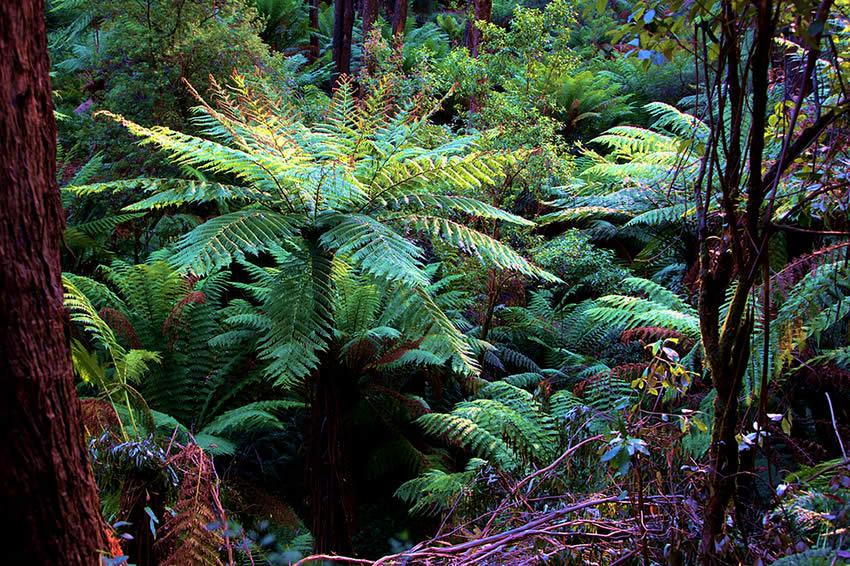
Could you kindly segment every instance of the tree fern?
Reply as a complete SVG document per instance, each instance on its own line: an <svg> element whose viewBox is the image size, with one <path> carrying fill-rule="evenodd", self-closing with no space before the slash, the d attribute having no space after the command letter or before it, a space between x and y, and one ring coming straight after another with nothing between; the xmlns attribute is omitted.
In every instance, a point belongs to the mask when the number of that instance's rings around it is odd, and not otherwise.
<svg viewBox="0 0 850 566"><path fill-rule="evenodd" d="M136 434L147 434L155 428L168 435L178 432L181 440L192 438L212 454L231 454L238 448L237 439L276 430L282 428L281 411L304 406L292 400L256 400L249 390L257 378L238 374L246 354L235 352L228 358L215 354L209 342L222 332L224 315L219 311L227 289L228 272L220 272L191 286L184 277L163 262L135 266L115 261L110 267L102 270L109 285L83 277L68 275L66 279L66 304L72 312L72 321L78 324L91 342L90 348L76 340L73 350L74 367L84 380L91 382L118 407L119 414L130 420ZM124 347L129 335L147 349ZM140 411L145 420L144 428L132 419ZM99 351L108 355L108 366L104 366ZM106 321L97 310L96 303L109 317Z"/></svg>
<svg viewBox="0 0 850 566"><path fill-rule="evenodd" d="M450 194L499 182L504 168L515 156L478 151L474 135L428 146L419 142L431 110L412 107L388 111L389 106L372 99L356 102L351 84L344 81L335 93L324 121L309 127L299 121L297 112L285 96L270 94L268 87L237 76L232 86L235 97L224 87L214 85L215 107L202 100L196 111L205 133L216 140L183 134L161 127L146 128L110 114L102 114L124 125L131 133L167 152L173 164L190 166L237 182L169 182L137 181L155 194L129 208L135 210L227 200L240 208L209 220L182 236L171 261L177 268L201 275L219 270L246 256L268 251L283 258L294 274L278 275L280 286L274 293L293 293L303 302L290 301L282 294L263 348L283 382L303 377L317 367L317 353L325 349L334 314L328 308L335 281L322 272L338 256L374 277L404 284L420 304L420 313L428 315L465 371L476 370L465 340L430 297L420 249L405 237L408 228L465 251L500 268L551 281L558 280L497 240L442 215L468 215L531 226L530 222L470 197ZM106 190L104 186L74 188L77 193ZM319 277L309 285L306 277Z"/></svg>

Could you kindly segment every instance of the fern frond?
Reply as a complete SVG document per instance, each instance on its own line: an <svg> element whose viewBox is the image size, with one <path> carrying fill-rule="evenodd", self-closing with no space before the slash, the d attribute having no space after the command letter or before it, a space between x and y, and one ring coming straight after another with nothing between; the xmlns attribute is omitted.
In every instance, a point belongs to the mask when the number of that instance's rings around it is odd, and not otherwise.
<svg viewBox="0 0 850 566"><path fill-rule="evenodd" d="M279 245L293 237L294 231L291 218L276 212L260 208L250 208L226 214L214 218L197 227L182 237L177 246L177 252L171 262L180 269L189 270L199 275L210 273L229 265L236 259L240 259L247 253L255 254L269 249L270 245Z"/></svg>
<svg viewBox="0 0 850 566"><path fill-rule="evenodd" d="M527 226L535 226L535 223L519 216L515 215L476 199L467 197L427 194L413 194L378 200L375 205L391 210L408 209L420 210L441 209L454 211L471 216L499 220L518 225Z"/></svg>
<svg viewBox="0 0 850 566"><path fill-rule="evenodd" d="M338 224L323 234L321 238L321 244L330 250L343 255L367 272L390 281L402 281L411 286L425 286L428 281L422 269L422 250L386 225L369 216L361 215L345 215Z"/></svg>
<svg viewBox="0 0 850 566"><path fill-rule="evenodd" d="M318 367L319 361L318 354L326 349L331 333L333 291L331 277L332 259L316 248L302 248L289 255L281 265L270 293L270 301L265 304L267 319L270 325L260 342L262 358L271 361L265 373L279 384L289 385L306 376Z"/></svg>
<svg viewBox="0 0 850 566"><path fill-rule="evenodd" d="M533 265L512 249L487 235L450 220L433 216L417 216L407 221L416 229L453 246L461 249L495 265L503 269L516 271L532 277L541 279L548 282L561 282L558 277Z"/></svg>

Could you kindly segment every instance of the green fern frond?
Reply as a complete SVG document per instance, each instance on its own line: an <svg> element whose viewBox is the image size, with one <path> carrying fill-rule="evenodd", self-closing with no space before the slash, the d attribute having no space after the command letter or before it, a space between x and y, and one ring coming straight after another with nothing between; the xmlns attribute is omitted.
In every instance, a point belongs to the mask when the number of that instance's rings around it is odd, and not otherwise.
<svg viewBox="0 0 850 566"><path fill-rule="evenodd" d="M447 219L431 216L421 216L410 219L409 223L416 229L442 241L470 253L503 269L515 271L549 282L561 282L558 277L533 265L512 249L489 236Z"/></svg>
<svg viewBox="0 0 850 566"><path fill-rule="evenodd" d="M276 212L260 208L250 208L215 217L186 234L178 243L177 252L172 260L174 265L181 269L187 269L199 275L210 273L227 266L236 259L240 259L247 253L258 253L269 249L270 245L288 241L294 234L291 218Z"/></svg>
<svg viewBox="0 0 850 566"><path fill-rule="evenodd" d="M295 250L281 265L270 293L270 299L266 304L266 314L270 327L260 340L261 357L271 362L265 372L279 384L290 384L306 376L319 365L319 353L325 350L332 333L331 327L333 294L331 276L332 258L315 247Z"/></svg>
<svg viewBox="0 0 850 566"><path fill-rule="evenodd" d="M413 243L374 218L363 215L345 215L335 226L323 234L320 241L326 248L347 257L367 272L390 281L401 281L412 286L423 286L427 284L427 279L422 269L423 252Z"/></svg>
<svg viewBox="0 0 850 566"><path fill-rule="evenodd" d="M436 436L441 436L498 466L507 470L516 469L519 465L519 461L510 448L503 440L480 426L471 419L450 414L431 413L421 416L416 422L426 433Z"/></svg>
<svg viewBox="0 0 850 566"><path fill-rule="evenodd" d="M227 437L235 433L243 434L269 431L283 428L283 424L275 413L284 410L304 407L303 403L287 400L279 400L275 401L260 401L243 405L220 414L202 429L201 434L216 436Z"/></svg>
<svg viewBox="0 0 850 566"><path fill-rule="evenodd" d="M419 210L442 209L459 212L466 215L498 220L518 225L534 227L535 223L473 198L467 197L429 194L412 194L386 199L380 199L376 204L383 208L390 210L409 209Z"/></svg>

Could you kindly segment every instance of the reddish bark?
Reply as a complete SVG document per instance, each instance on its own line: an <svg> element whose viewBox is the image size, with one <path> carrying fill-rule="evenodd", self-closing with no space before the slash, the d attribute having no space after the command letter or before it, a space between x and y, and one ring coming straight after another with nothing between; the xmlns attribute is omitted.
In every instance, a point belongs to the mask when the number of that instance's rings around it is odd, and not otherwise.
<svg viewBox="0 0 850 566"><path fill-rule="evenodd" d="M395 0L392 16L392 26L393 42L397 49L401 49L403 45L404 39L405 27L407 19L408 7L408 0Z"/></svg>
<svg viewBox="0 0 850 566"><path fill-rule="evenodd" d="M0 427L4 435L0 457L0 506L3 510L4 564L41 564L92 565L98 562L98 550L105 547L97 493L83 441L80 404L74 388L61 281L59 246L65 222L55 178L56 131L50 87L43 0L17 0L0 2L0 126L0 290L0 377Z"/></svg>

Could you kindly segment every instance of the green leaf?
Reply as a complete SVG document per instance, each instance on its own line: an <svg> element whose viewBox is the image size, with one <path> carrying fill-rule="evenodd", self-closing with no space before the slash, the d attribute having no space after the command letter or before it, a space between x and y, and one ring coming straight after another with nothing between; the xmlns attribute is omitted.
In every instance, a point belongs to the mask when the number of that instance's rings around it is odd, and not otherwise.
<svg viewBox="0 0 850 566"><path fill-rule="evenodd" d="M255 253L268 250L272 246L281 246L288 242L294 235L291 217L262 208L249 208L216 217L198 226L181 238L177 246L177 252L170 261L180 270L189 270L199 275L210 273L227 266L235 259L244 257L246 253Z"/></svg>
<svg viewBox="0 0 850 566"><path fill-rule="evenodd" d="M618 443L612 447L608 450L601 456L600 461L604 463L610 461L618 455L622 448L622 444Z"/></svg>
<svg viewBox="0 0 850 566"><path fill-rule="evenodd" d="M533 265L511 248L489 236L453 221L433 216L412 217L406 221L416 229L442 241L492 263L501 268L516 271L549 282L561 282L560 278L548 272Z"/></svg>

